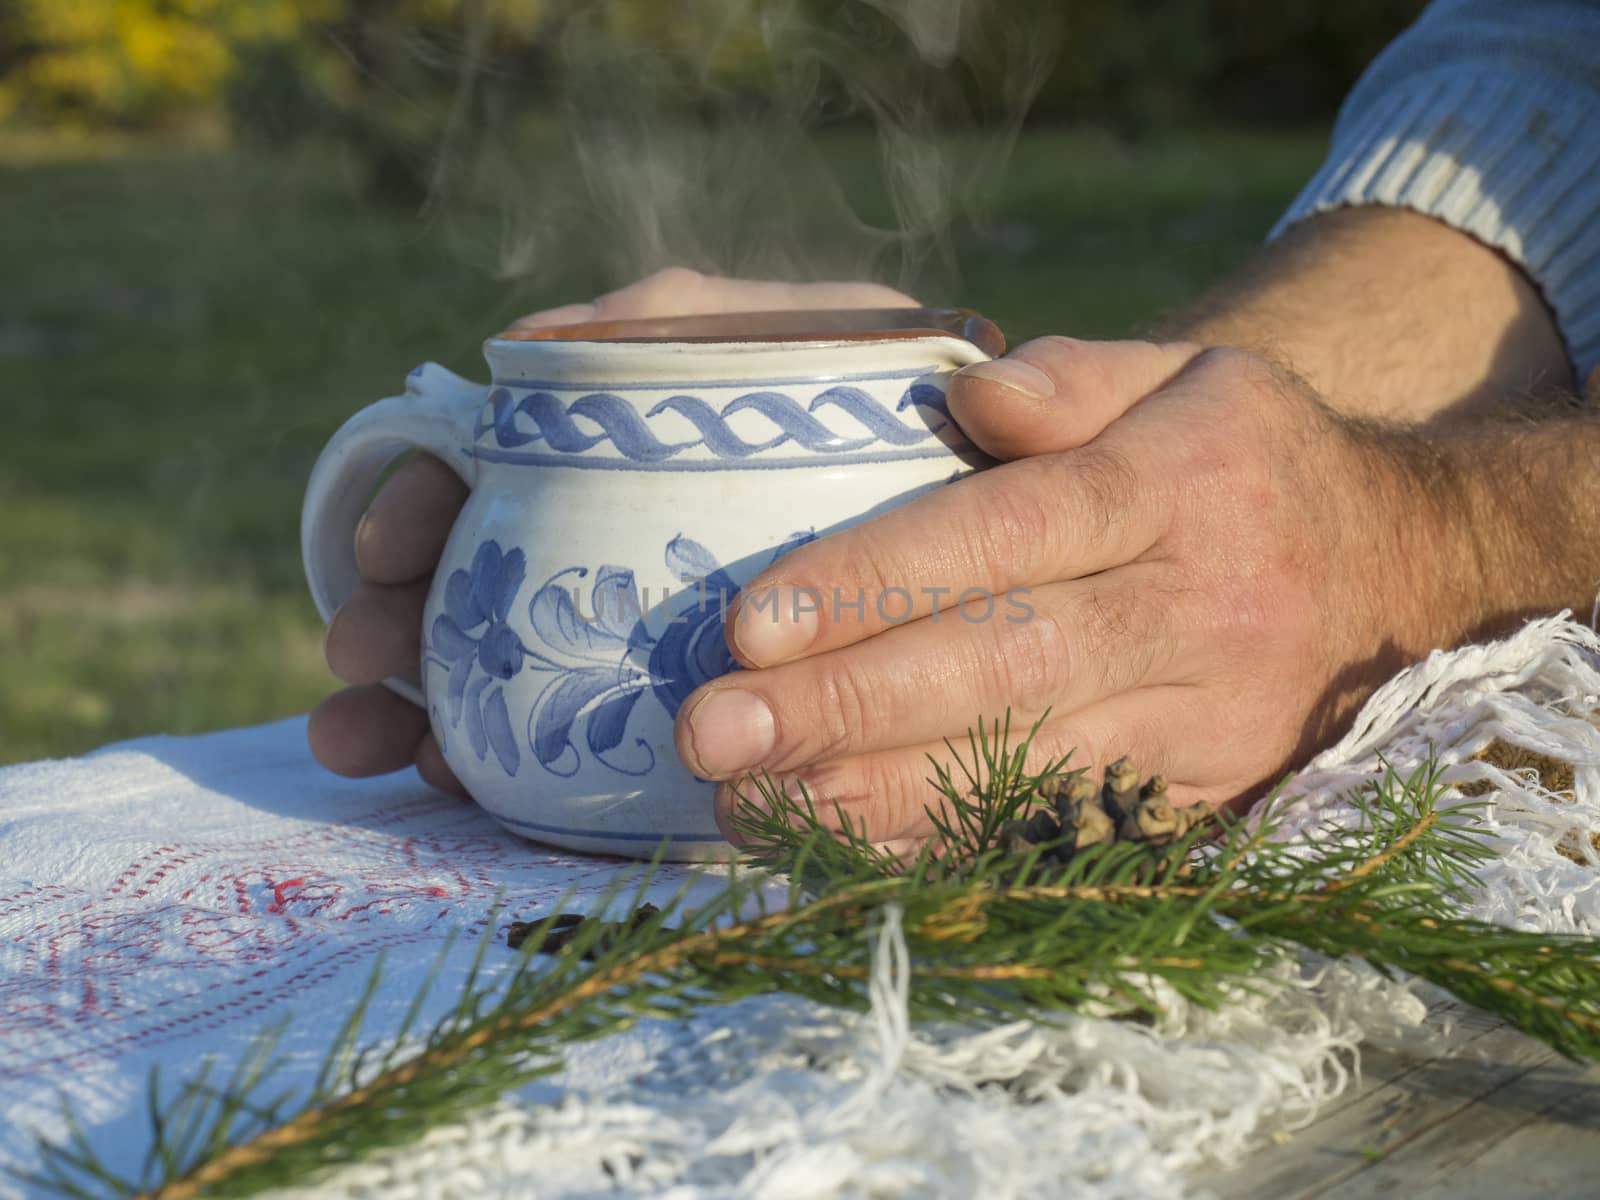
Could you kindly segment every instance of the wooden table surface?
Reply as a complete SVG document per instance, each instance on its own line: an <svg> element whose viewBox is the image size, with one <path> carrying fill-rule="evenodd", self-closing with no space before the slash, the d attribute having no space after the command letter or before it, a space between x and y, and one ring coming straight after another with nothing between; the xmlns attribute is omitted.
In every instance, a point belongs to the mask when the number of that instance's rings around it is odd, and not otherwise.
<svg viewBox="0 0 1600 1200"><path fill-rule="evenodd" d="M1419 1054L1362 1048L1361 1080L1323 1110L1312 1125L1281 1138L1235 1167L1194 1181L1223 1200L1360 1200L1392 1196L1408 1200L1512 1200L1519 1198L1600 1200L1600 1067L1573 1063L1492 1018L1451 1004L1437 1007L1430 1016L1430 1025L1455 1024L1442 1042Z"/></svg>

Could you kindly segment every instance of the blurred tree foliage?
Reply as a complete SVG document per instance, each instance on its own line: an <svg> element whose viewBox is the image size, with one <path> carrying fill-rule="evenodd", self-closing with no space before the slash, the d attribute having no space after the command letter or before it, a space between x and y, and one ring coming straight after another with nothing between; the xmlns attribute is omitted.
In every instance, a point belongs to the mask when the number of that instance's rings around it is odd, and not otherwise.
<svg viewBox="0 0 1600 1200"><path fill-rule="evenodd" d="M322 5L313 0L0 0L0 116L43 125L146 128L219 108L223 88L234 66L236 46L270 39L293 40L340 5L334 0Z"/></svg>
<svg viewBox="0 0 1600 1200"><path fill-rule="evenodd" d="M953 0L357 0L0 0L0 116L33 123L138 128L230 112L247 130L278 138L309 122L313 101L336 109L384 91L400 122L428 123L421 110L448 98L465 63L536 98L547 81L551 50L575 21L585 21L613 38L621 59L649 50L691 65L709 81L760 96L763 80L782 70L771 35L775 23L809 20L820 31L848 26L854 34L959 2ZM1101 120L1135 125L1181 118L1325 119L1365 63L1423 8L1423 0L1180 0L1003 0L982 5L966 0L967 25L1004 23L1025 38L1043 30L1060 43L1034 106L1035 117ZM990 92L1003 83L969 66L973 91ZM882 61L886 74L900 69L891 52ZM915 53L912 39L901 38L903 54Z"/></svg>
<svg viewBox="0 0 1600 1200"><path fill-rule="evenodd" d="M1139 125L1200 117L1270 123L1328 119L1367 63L1426 8L1426 0L1239 0L1069 0L1056 5L1063 22L1061 50L1036 106L1038 112L1087 114L1113 123Z"/></svg>
<svg viewBox="0 0 1600 1200"><path fill-rule="evenodd" d="M0 120L45 127L151 129L222 123L240 137L281 145L318 132L337 136L363 150L385 194L423 195L441 145L468 139L487 114L537 111L558 96L603 105L611 94L649 87L653 105L702 117L731 103L746 112L771 103L792 116L799 93L808 119L857 119L889 94L916 90L936 68L965 116L1009 121L1031 100L1030 119L1096 121L1130 133L1180 120L1326 120L1364 64L1424 7L1418 0L1043 0L0 0Z"/></svg>

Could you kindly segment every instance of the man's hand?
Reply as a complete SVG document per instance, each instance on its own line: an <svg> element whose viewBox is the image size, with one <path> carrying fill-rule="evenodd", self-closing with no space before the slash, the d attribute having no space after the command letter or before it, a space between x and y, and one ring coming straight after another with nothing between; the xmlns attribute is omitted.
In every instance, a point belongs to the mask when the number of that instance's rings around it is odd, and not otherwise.
<svg viewBox="0 0 1600 1200"><path fill-rule="evenodd" d="M1171 329L1196 342L1262 345L1307 373L1328 401L1258 357L1238 351L1046 339L956 378L951 413L1005 465L785 558L752 587L813 586L826 600L818 622L780 636L765 610L729 629L748 671L710 684L679 714L679 750L702 774L731 781L755 764L797 777L866 818L876 837L917 831L929 792L924 751L1009 707L1016 723L1051 708L1040 754L1077 749L1079 763L1125 752L1172 777L1177 796L1212 803L1253 792L1326 741L1372 685L1431 648L1496 631L1515 614L1589 605L1599 573L1599 422L1551 407L1529 423L1521 396L1570 377L1557 331L1532 285L1501 256L1428 219L1378 208L1317 216L1270 246ZM359 776L415 765L434 785L458 791L419 711L377 683L416 666L423 597L465 490L441 464L422 456L399 470L376 500L356 539L365 581L331 623L326 652L334 671L354 686L329 698L311 715L311 746L325 766ZM716 311L906 305L909 299L871 284L751 284L668 270L601 300L533 315L523 325ZM969 621L945 606L968 587L1027 588L1034 619ZM885 629L831 599L904 586L923 602L917 618ZM1369 414L1410 426L1410 433L1361 425Z"/></svg>
<svg viewBox="0 0 1600 1200"><path fill-rule="evenodd" d="M1098 343L1048 337L956 375L948 407L971 439L1005 463L789 554L749 584L728 618L729 640L747 670L707 683L679 711L676 745L691 770L720 782L718 812L726 833L735 788L748 771L770 771L785 785L805 784L822 813L840 807L876 841L927 834L929 755L948 757L941 741L1010 709L1014 730L1050 713L1033 747L1036 760L1074 751L1073 763L1100 765L1123 754L1168 777L1175 801L1217 804L1257 794L1339 728L1366 690L1433 646L1461 638L1478 623L1476 549L1435 489L1408 435L1374 432L1332 412L1302 383L1253 354L1181 344ZM972 587L997 595L1026 588L1027 620L1003 601L954 601Z"/></svg>
<svg viewBox="0 0 1600 1200"><path fill-rule="evenodd" d="M313 754L323 765L342 775L365 776L395 771L414 763L425 780L441 789L465 794L442 758L423 711L381 686L382 679L418 670L422 614L432 575L467 489L440 461L422 454L397 469L375 499L356 535L356 553L363 581L334 617L327 632L326 655L332 671L351 686L327 698L311 714L308 733ZM682 269L665 270L591 303L569 305L524 317L515 327L531 328L588 321L763 310L914 307L916 302L893 290L870 283L785 284L717 278Z"/></svg>

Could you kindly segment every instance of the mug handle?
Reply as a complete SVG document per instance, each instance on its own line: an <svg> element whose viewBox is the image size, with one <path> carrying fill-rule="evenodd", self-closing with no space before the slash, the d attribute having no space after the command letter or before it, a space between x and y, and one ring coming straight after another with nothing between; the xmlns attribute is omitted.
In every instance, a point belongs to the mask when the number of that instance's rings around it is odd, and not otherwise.
<svg viewBox="0 0 1600 1200"><path fill-rule="evenodd" d="M477 459L471 455L478 419L490 387L473 383L430 361L414 369L407 377L405 392L380 401L354 414L335 434L316 460L307 487L301 518L301 550L306 579L320 615L326 624L354 590L360 578L354 545L358 527L385 470L403 453L417 448L440 458L472 489L477 479ZM419 677L385 679L385 686L420 707L425 707Z"/></svg>

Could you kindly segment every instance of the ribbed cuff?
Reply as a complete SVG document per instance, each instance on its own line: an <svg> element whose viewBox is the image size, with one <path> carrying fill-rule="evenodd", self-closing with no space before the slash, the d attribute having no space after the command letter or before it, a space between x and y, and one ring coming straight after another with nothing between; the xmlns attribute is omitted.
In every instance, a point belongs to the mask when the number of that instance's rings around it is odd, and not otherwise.
<svg viewBox="0 0 1600 1200"><path fill-rule="evenodd" d="M1345 206L1375 204L1407 208L1441 220L1504 252L1529 275L1553 310L1581 386L1600 360L1600 218L1600 97L1569 78L1509 71L1501 63L1496 70L1455 69L1420 74L1361 103L1359 94L1341 115L1328 158L1268 237L1276 237L1291 224L1313 214Z"/></svg>

